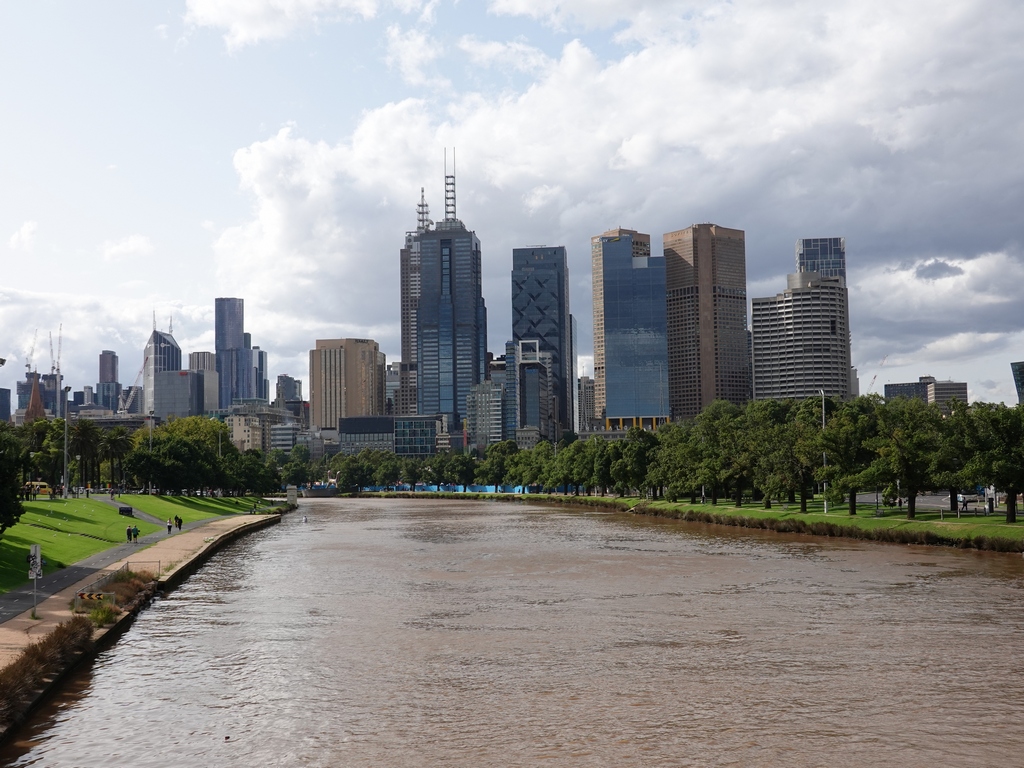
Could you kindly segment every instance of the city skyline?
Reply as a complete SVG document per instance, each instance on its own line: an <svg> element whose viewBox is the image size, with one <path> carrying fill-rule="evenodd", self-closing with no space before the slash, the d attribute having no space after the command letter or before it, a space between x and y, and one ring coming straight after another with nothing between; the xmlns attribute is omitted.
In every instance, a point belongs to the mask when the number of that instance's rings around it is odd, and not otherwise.
<svg viewBox="0 0 1024 768"><path fill-rule="evenodd" d="M369 3L352 16L340 0L318 5L253 1L244 13L201 0L132 8L130 12L72 7L57 23L43 7L20 5L0 9L0 59L12 75L0 87L6 116L0 135L10 148L0 202L1 291L0 386L14 390L36 328L41 332L33 364L42 373L50 364L41 339L64 323L63 373L76 388L95 384L95 357L103 348L117 352L126 381L140 368L151 314L174 317L175 337L184 350L213 350L213 298L244 296L252 335L269 354L269 379L282 372L305 377L303 358L315 338L374 338L390 361L400 359L398 261L389 256L420 194L440 206L444 146L459 148L460 211L485 244L482 291L491 316L487 348L501 351L510 310L507 281L512 249L539 243L565 245L570 258L570 301L577 318L591 316L587 245L591 235L624 222L645 232L667 232L687 221L723 221L746 231L748 296L774 295L791 269L794 241L843 233L851 257L848 277L854 363L864 383L913 380L924 373L968 382L972 399L1015 401L1009 363L1023 357L1024 309L1007 288L1024 275L1020 219L1024 171L1006 160L1020 152L1021 62L1008 55L1024 26L1024 8L990 0L970 14L928 14L916 3L894 6L841 2L824 9L713 3L696 16L673 2L539 4ZM591 375L591 328L580 322L580 369ZM943 52L962 49L973 65L965 69ZM696 120L687 104L705 104Z"/></svg>

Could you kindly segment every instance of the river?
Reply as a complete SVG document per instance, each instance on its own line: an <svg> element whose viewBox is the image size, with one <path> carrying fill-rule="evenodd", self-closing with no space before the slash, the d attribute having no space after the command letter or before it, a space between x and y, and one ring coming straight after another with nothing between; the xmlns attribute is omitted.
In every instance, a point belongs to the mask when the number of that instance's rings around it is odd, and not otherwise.
<svg viewBox="0 0 1024 768"><path fill-rule="evenodd" d="M1010 766L1024 762L1022 648L1024 644L1024 561L1020 556L842 541L700 526L650 518L509 503L384 500L310 500L281 523L227 547L181 587L146 610L119 643L78 674L66 692L0 753L0 764L62 767L405 766Z"/></svg>

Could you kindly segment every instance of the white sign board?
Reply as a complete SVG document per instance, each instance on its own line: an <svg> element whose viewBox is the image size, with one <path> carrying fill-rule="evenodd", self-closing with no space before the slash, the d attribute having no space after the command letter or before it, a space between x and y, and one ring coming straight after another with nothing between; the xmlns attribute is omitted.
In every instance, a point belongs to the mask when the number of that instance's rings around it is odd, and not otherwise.
<svg viewBox="0 0 1024 768"><path fill-rule="evenodd" d="M39 544L30 545L29 566L29 572L28 577L31 579L41 578L43 574L42 567L42 562L40 546Z"/></svg>

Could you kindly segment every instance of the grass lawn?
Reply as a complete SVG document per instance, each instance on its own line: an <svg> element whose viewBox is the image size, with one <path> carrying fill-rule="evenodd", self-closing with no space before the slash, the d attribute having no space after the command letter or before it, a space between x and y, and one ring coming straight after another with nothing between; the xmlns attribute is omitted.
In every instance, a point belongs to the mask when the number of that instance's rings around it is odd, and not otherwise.
<svg viewBox="0 0 1024 768"><path fill-rule="evenodd" d="M799 504L787 505L774 504L772 510L766 510L759 504L752 504L739 508L728 502L716 505L704 504L673 503L665 501L654 501L649 506L655 509L669 511L697 510L721 515L738 516L761 519L765 518L801 520L809 524L819 522L870 530L887 529L935 533L946 538L957 539L984 537L1005 539L1024 543L1024 522L1005 524L1005 512L987 516L963 513L960 519L946 510L942 514L936 509L917 510L915 520L908 520L905 514L882 507L883 516L876 518L874 504L858 504L858 515L850 516L846 505L831 508L828 514L824 514L821 500L808 504L808 513L799 513ZM641 500L633 498L628 500L631 507Z"/></svg>
<svg viewBox="0 0 1024 768"><path fill-rule="evenodd" d="M6 530L0 537L0 592L5 592L27 581L27 564L25 560L31 544L39 544L44 558L47 562L43 572L49 573L71 564L125 541L125 530L130 521L144 534L159 530L159 526L140 520L119 515L116 508L102 502L83 499L24 502L25 511L16 525Z"/></svg>
<svg viewBox="0 0 1024 768"><path fill-rule="evenodd" d="M266 502L260 497L205 497L159 496L126 494L117 497L117 501L162 519L172 518L176 515L182 518L186 523L218 516L249 513L254 504L265 506Z"/></svg>

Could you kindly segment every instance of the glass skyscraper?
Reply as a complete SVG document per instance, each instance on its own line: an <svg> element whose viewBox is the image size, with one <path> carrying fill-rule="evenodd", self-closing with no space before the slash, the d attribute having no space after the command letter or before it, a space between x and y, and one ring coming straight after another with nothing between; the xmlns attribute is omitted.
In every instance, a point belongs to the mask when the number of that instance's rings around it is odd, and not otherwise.
<svg viewBox="0 0 1024 768"><path fill-rule="evenodd" d="M846 279L845 237L833 237L829 238L806 238L796 241L796 273L817 272L824 278L839 277Z"/></svg>
<svg viewBox="0 0 1024 768"><path fill-rule="evenodd" d="M667 420L669 409L665 257L650 255L650 236L629 230L617 229L592 238L594 298L595 370L595 415L609 428L652 427Z"/></svg>
<svg viewBox="0 0 1024 768"><path fill-rule="evenodd" d="M516 343L527 339L539 341L540 351L551 354L551 388L557 400L556 420L563 429L575 430L576 351L573 346L572 318L569 312L569 288L567 258L565 246L513 248L513 266L511 276L512 298L512 337Z"/></svg>
<svg viewBox="0 0 1024 768"><path fill-rule="evenodd" d="M407 240L407 250L418 250L419 285L415 311L416 407L420 415L449 414L453 425L458 425L466 410L471 388L486 378L486 307L482 296L481 245L475 233L455 217L454 176L446 178L446 217L433 228L425 221Z"/></svg>
<svg viewBox="0 0 1024 768"><path fill-rule="evenodd" d="M215 298L215 364L218 375L219 395L219 408L228 408L235 399L248 399L254 396L253 352L246 343L244 329L244 300L240 298Z"/></svg>
<svg viewBox="0 0 1024 768"><path fill-rule="evenodd" d="M157 373L167 371L180 371L182 358L180 348L171 334L154 330L145 348L144 356L143 391L143 412L147 414L153 411L156 403Z"/></svg>

